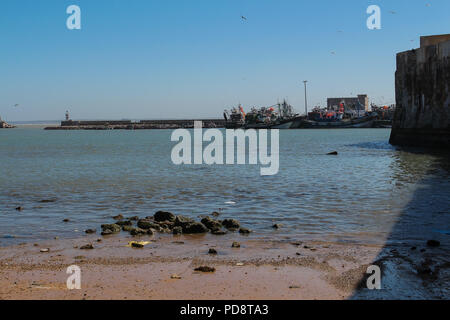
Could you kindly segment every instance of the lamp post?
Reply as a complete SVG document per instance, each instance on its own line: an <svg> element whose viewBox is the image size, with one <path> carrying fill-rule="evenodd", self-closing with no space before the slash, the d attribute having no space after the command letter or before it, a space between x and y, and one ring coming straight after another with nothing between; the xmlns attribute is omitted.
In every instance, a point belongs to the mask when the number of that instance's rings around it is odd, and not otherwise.
<svg viewBox="0 0 450 320"><path fill-rule="evenodd" d="M307 100L307 83L308 81L306 80L304 81L302 82L304 82L305 96L305 115L308 116Z"/></svg>

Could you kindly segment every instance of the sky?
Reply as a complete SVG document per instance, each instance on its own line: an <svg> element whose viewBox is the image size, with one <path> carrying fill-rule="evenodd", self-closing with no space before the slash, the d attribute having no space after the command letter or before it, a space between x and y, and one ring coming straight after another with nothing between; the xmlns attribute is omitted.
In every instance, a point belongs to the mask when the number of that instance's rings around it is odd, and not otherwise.
<svg viewBox="0 0 450 320"><path fill-rule="evenodd" d="M0 116L8 121L60 120L68 109L72 119L143 119L220 118L224 110L241 103L246 110L253 106L270 106L286 98L300 114L305 111L303 80L308 80L308 106L326 105L326 97L355 96L362 93L368 94L371 102L379 104L395 103L395 55L399 52L419 47L421 35L450 33L450 1L446 0L314 0L56 0L1 0L0 5ZM78 5L81 10L81 30L69 30L66 25L68 5ZM369 16L366 11L369 4L381 7L381 30L368 30L366 23Z"/></svg>

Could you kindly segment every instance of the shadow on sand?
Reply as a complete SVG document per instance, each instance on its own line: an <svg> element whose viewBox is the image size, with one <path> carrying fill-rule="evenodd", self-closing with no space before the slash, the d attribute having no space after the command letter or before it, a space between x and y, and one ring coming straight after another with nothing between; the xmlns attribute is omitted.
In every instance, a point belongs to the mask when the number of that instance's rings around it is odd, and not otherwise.
<svg viewBox="0 0 450 320"><path fill-rule="evenodd" d="M431 155L432 161L426 168L411 164L410 159L411 155L417 155L417 149L407 152L401 151L398 157L399 175L410 175L413 179L417 172L423 169L421 178L415 181L418 187L414 192L411 199L396 222L385 244L372 264L379 266L381 270L381 290L367 290L367 275L362 279L350 299L450 299L450 293L450 156L446 154ZM434 247L427 244L428 240L436 240L440 242L440 246Z"/></svg>

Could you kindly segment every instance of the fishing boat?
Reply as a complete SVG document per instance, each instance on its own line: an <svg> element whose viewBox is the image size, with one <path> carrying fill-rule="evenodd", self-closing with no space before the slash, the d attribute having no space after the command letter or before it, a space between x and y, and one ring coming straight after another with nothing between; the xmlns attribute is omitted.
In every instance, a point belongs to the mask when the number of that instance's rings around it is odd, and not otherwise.
<svg viewBox="0 0 450 320"><path fill-rule="evenodd" d="M253 107L250 112L245 113L241 105L232 109L230 114L225 111L224 115L226 122L226 128L260 129L291 129L300 119L299 115L294 113L293 107L285 101L278 103L269 107L263 107L259 108Z"/></svg>
<svg viewBox="0 0 450 320"><path fill-rule="evenodd" d="M308 117L298 123L298 128L313 129L351 128L369 128L373 127L374 123L377 118L376 115L363 111L363 107L361 105L357 105L352 108L346 107L344 103L341 103L338 110L322 109L318 107L314 108L312 112L308 113Z"/></svg>
<svg viewBox="0 0 450 320"><path fill-rule="evenodd" d="M299 123L298 128L309 129L323 129L346 128L372 128L377 117L371 115L367 115L357 118L353 118L334 120L325 119L321 120L304 120Z"/></svg>

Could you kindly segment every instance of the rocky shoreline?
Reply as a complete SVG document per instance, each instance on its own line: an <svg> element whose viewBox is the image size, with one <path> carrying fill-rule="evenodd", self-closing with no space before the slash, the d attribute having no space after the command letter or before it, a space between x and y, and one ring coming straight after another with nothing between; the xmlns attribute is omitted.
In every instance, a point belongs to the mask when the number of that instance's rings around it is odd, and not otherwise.
<svg viewBox="0 0 450 320"><path fill-rule="evenodd" d="M216 212L200 217L200 221L184 216L165 211L158 211L154 215L145 217L117 215L98 229L86 229L84 237L75 239L58 239L37 243L26 243L10 247L0 248L0 299L276 299L437 299L450 297L450 266L447 259L449 253L446 245L434 240L421 243L403 243L379 245L317 241L263 240L246 236L253 231L243 227L236 219L219 219L220 213ZM82 270L82 290L70 290L66 288L67 268L76 265ZM368 290L366 284L368 276L367 271L372 264L382 269L382 290ZM272 229L281 228L282 224L273 224Z"/></svg>
<svg viewBox="0 0 450 320"><path fill-rule="evenodd" d="M188 217L180 215L176 215L170 212L162 211L158 211L152 216L148 216L142 219L137 216L125 217L121 214L113 217L114 223L101 225L101 235L106 236L122 232L127 232L132 236L152 235L157 232L167 234L179 235L180 234L199 234L210 233L214 235L224 235L230 232L238 232L242 234L248 234L253 231L240 226L239 220L231 219L226 219L222 220L214 219L209 216L203 216L200 222ZM85 233L96 233L95 229L87 229ZM216 217L221 214L214 212L211 215Z"/></svg>

